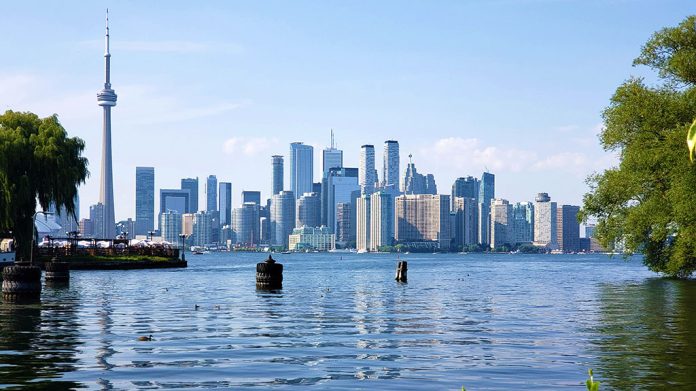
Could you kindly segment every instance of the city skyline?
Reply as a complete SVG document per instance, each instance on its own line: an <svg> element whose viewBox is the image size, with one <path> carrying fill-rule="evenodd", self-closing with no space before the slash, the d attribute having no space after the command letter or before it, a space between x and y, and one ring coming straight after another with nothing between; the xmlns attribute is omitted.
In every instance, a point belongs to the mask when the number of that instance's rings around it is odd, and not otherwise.
<svg viewBox="0 0 696 391"><path fill-rule="evenodd" d="M585 190L584 177L611 165L614 157L601 151L596 139L601 113L613 90L628 74L643 75L643 71L630 65L640 46L656 29L673 24L690 11L688 2L641 2L641 8L619 3L570 2L562 9L547 1L499 2L484 4L442 3L442 7L399 6L389 2L370 6L370 13L351 5L341 5L354 23L367 29L359 33L340 22L327 4L307 14L310 3L264 7L246 4L220 4L218 12L179 5L165 9L151 5L120 4L111 8L112 81L119 84L119 110L114 113L112 139L116 222L135 216L135 166L155 167L155 189L176 189L181 178L214 175L240 190L260 190L264 200L270 196L268 157L274 154L287 155L287 144L300 140L320 151L329 145L329 130L333 128L347 167L358 167L360 144L380 145L389 138L400 141L401 167L406 167L406 156L413 153L420 171L434 174L444 195L455 179L489 170L498 176L497 196L514 201L531 201L538 191L549 192L559 202L578 205ZM3 15L24 13L29 6L34 18L23 22L0 16L0 33L30 31L2 47L10 53L24 47L56 59L49 69L39 61L26 67L35 54L7 59L0 68L0 110L34 111L41 115L58 114L69 133L86 140L91 176L80 190L82 216L98 201L101 152L100 113L94 106L94 86L103 80L103 5L70 3L63 6L4 5ZM311 48L330 56L301 71L298 59ZM409 33L399 28L396 21L420 21L420 16L437 14L438 26L426 18ZM219 75L222 64L239 64L215 81L203 74ZM337 24L323 38L311 33L325 24ZM591 26L583 26L581 15L602 14ZM319 181L321 156L314 155L314 181ZM331 68L345 59L337 50L351 54L345 66ZM503 45L514 30L517 47ZM194 144L189 142L189 132L203 132ZM174 151L206 159L181 159ZM232 205L240 205L240 192L234 191ZM282 67L259 66L259 62L286 64ZM397 32L403 35L397 43L389 39ZM612 44L603 43L603 36L615 37ZM427 65L435 75L418 70ZM291 31L283 39L278 29ZM284 25L271 25L277 19L286 21ZM380 24L366 15L380 16ZM380 147L374 161L382 161ZM317 16L325 17L324 22L314 22ZM490 69L480 68L483 59Z"/></svg>

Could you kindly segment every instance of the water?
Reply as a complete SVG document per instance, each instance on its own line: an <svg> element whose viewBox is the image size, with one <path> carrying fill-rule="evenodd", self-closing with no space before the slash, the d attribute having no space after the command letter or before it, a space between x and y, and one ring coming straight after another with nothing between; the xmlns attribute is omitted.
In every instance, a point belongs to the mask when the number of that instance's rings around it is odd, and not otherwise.
<svg viewBox="0 0 696 391"><path fill-rule="evenodd" d="M0 383L6 387L21 386L108 389L149 389L166 388L199 389L307 389L460 389L463 384L470 390L531 390L584 389L587 368L593 368L604 389L696 389L696 282L660 279L635 260L630 262L599 256L409 254L409 283L394 282L396 255L318 254L278 255L284 266L284 290L275 293L255 290L254 265L265 257L261 254L222 254L190 255L188 269L134 271L72 272L70 288L44 288L41 305L0 304ZM139 336L152 335L153 341L138 341Z"/></svg>

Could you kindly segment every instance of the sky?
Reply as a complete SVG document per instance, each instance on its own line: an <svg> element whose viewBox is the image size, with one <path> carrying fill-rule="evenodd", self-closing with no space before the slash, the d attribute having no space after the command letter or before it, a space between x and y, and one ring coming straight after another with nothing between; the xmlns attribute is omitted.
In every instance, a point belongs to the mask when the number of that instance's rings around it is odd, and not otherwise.
<svg viewBox="0 0 696 391"><path fill-rule="evenodd" d="M659 29L677 24L696 10L693 1L651 0L599 0L317 1L184 1L152 2L130 1L57 2L17 1L0 4L0 110L30 111L45 116L56 113L70 135L85 139L90 176L80 189L81 217L88 216L89 205L98 202L102 135L102 110L96 103L96 92L103 87L105 8L109 8L111 41L112 85L119 98L112 112L112 132L116 220L135 216L135 166L155 166L156 210L159 209L159 188L179 188L181 177L200 177L200 200L204 200L203 185L208 174L232 184L234 206L241 202L241 190L260 190L267 199L271 186L271 155L288 155L289 143L299 141L315 146L315 182L320 180L321 149L329 145L332 128L347 167L358 167L361 144L374 144L380 176L384 140L393 139L400 141L402 172L411 153L419 173L434 173L439 192L449 195L454 178L490 171L496 175L496 196L513 202L533 200L537 192L546 192L560 204L580 204L587 190L586 176L617 165L616 153L603 151L596 137L603 127L601 114L616 88L630 76L645 76L649 82L657 82L651 69L631 66L642 45Z"/></svg>

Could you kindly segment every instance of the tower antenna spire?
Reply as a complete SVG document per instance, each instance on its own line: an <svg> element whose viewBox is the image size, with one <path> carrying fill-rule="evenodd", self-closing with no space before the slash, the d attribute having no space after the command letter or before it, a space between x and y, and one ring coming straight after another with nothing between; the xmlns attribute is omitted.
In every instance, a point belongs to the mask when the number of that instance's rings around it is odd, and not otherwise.
<svg viewBox="0 0 696 391"><path fill-rule="evenodd" d="M334 137L334 132L332 128L331 131L331 149L334 149L335 148Z"/></svg>

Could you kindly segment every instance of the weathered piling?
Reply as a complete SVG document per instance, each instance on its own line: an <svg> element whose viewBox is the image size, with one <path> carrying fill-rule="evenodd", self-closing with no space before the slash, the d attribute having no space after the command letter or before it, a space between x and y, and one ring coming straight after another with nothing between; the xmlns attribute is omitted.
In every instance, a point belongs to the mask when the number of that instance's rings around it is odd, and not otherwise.
<svg viewBox="0 0 696 391"><path fill-rule="evenodd" d="M2 271L2 290L3 298L10 301L29 300L35 300L40 298L41 290L41 270L39 267L20 261L11 266L6 266Z"/></svg>
<svg viewBox="0 0 696 391"><path fill-rule="evenodd" d="M268 258L265 262L258 263L256 267L256 285L258 289L282 289L283 271L283 265L278 263L277 264L270 254Z"/></svg>
<svg viewBox="0 0 696 391"><path fill-rule="evenodd" d="M47 283L51 282L62 283L68 283L70 278L69 266L69 262L61 262L57 257L53 257L50 262L45 263L45 279Z"/></svg>
<svg viewBox="0 0 696 391"><path fill-rule="evenodd" d="M397 264L396 275L395 280L399 282L407 282L407 261L399 261L398 266Z"/></svg>

